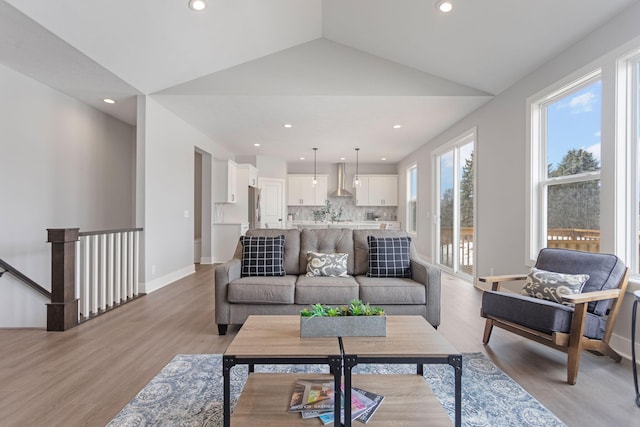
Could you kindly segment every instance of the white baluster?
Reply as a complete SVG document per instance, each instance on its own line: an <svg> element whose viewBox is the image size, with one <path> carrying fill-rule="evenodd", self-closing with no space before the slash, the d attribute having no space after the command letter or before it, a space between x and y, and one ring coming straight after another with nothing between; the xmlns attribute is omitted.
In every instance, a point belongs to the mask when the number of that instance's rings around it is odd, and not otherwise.
<svg viewBox="0 0 640 427"><path fill-rule="evenodd" d="M134 294L136 297L139 293L139 236L140 232L135 230L134 235L134 255L133 272L133 276Z"/></svg>
<svg viewBox="0 0 640 427"><path fill-rule="evenodd" d="M100 310L104 311L106 308L106 269L107 265L106 262L107 258L106 247L106 234L102 234L98 236L99 242L99 276L98 299L98 305Z"/></svg>
<svg viewBox="0 0 640 427"><path fill-rule="evenodd" d="M82 309L81 302L82 302L81 295L81 266L82 262L81 257L81 239L78 239L75 243L75 254L76 258L75 267L75 295L79 298L78 311L78 321L81 321L81 316L80 314Z"/></svg>
<svg viewBox="0 0 640 427"><path fill-rule="evenodd" d="M128 292L127 294L129 298L134 298L134 291L133 293L134 286L134 237L133 232L128 232L128 254L129 258L128 267L128 283L127 281L128 288Z"/></svg>
<svg viewBox="0 0 640 427"><path fill-rule="evenodd" d="M107 291L106 298L108 308L112 308L114 304L114 234L110 232L107 236L107 266L106 264L107 280L106 285Z"/></svg>
<svg viewBox="0 0 640 427"><path fill-rule="evenodd" d="M122 296L121 289L121 233L115 233L114 241L114 259L115 263L114 268L114 299L116 304L120 304Z"/></svg>
<svg viewBox="0 0 640 427"><path fill-rule="evenodd" d="M92 314L98 313L98 302L99 264L99 247L98 245L99 241L98 236L94 235L90 236L91 248L91 263L90 261L91 279L90 283L91 303L90 308Z"/></svg>
<svg viewBox="0 0 640 427"><path fill-rule="evenodd" d="M121 247L121 296L124 303L127 299L127 282L128 276L127 272L128 268L128 245L127 243L128 237L126 232L123 232L122 234Z"/></svg>
<svg viewBox="0 0 640 427"><path fill-rule="evenodd" d="M82 317L86 319L90 316L90 290L89 292L90 284L90 238L86 236L81 239L82 245L82 274L81 297Z"/></svg>

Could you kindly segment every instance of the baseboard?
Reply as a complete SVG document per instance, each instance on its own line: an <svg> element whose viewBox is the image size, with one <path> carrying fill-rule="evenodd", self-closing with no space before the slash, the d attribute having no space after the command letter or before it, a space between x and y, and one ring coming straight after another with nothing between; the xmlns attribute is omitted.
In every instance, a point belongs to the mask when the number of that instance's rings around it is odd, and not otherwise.
<svg viewBox="0 0 640 427"><path fill-rule="evenodd" d="M201 257L200 262L200 264L214 264L214 261L212 257Z"/></svg>
<svg viewBox="0 0 640 427"><path fill-rule="evenodd" d="M140 283L140 291L147 294L157 290L182 278L194 273L195 269L194 264L187 265L188 266L165 275L144 283Z"/></svg>
<svg viewBox="0 0 640 427"><path fill-rule="evenodd" d="M616 351L624 358L631 361L631 339L616 334L612 334L610 341L610 346ZM636 338L636 358L638 359L640 356L640 344ZM637 359L636 363L640 362Z"/></svg>

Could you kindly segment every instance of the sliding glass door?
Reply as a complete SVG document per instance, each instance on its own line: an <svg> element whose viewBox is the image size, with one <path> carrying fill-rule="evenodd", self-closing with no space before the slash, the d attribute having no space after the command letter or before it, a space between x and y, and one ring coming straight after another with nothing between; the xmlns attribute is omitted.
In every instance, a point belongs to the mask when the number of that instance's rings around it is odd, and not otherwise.
<svg viewBox="0 0 640 427"><path fill-rule="evenodd" d="M447 271L464 276L473 277L474 239L474 196L475 192L474 161L475 131L456 140L436 155L435 160L437 175L435 182L437 183L436 218L436 246L437 262Z"/></svg>

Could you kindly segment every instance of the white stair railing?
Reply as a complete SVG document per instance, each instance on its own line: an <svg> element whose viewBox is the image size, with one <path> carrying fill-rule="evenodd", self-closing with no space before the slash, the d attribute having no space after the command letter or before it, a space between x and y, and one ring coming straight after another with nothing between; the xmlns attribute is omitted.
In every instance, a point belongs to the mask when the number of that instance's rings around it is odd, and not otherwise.
<svg viewBox="0 0 640 427"><path fill-rule="evenodd" d="M76 243L76 294L79 299L78 306L78 321L83 321L112 309L139 296L139 276L138 272L140 228L112 230L79 233L79 239Z"/></svg>

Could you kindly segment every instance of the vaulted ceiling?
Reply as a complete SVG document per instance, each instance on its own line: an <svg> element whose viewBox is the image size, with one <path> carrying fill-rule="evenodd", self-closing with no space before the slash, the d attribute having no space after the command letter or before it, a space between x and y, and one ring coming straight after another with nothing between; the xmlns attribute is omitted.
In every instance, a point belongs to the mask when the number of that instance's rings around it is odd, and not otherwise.
<svg viewBox="0 0 640 427"><path fill-rule="evenodd" d="M186 0L111 0L107 1L47 0L0 0L0 63L33 78L135 126L135 95L146 94L236 154L277 156L294 163L301 156L311 156L311 147L318 147L318 161L334 162L342 156L353 157L353 148L360 147L361 162L376 162L383 156L394 163L622 11L638 0L453 0L454 8L448 15L437 11L434 0L208 0L208 7L200 13L188 9ZM105 96L119 101L113 106L102 103Z"/></svg>

